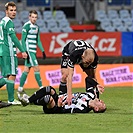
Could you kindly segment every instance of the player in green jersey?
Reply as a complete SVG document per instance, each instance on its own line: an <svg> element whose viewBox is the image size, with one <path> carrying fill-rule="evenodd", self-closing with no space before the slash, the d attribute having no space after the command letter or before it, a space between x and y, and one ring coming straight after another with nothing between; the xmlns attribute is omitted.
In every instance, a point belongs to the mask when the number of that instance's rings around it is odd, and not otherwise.
<svg viewBox="0 0 133 133"><path fill-rule="evenodd" d="M1 70L1 65L2 61L1 63L2 59L2 46L3 42L0 38L0 72ZM4 86L6 84L6 80L0 75L0 88ZM7 107L11 105L10 103L6 103L0 100L0 108ZM0 33L2 33L1 30L2 29L1 26L2 26L0 22ZM1 36L1 35L0 34L0 36Z"/></svg>
<svg viewBox="0 0 133 133"><path fill-rule="evenodd" d="M0 70L1 72L2 59L2 45L4 44L3 37L2 23L0 21ZM4 86L6 83L5 79L0 75L1 76L0 79L0 88Z"/></svg>
<svg viewBox="0 0 133 133"><path fill-rule="evenodd" d="M15 82L17 71L18 62L16 52L16 48L17 48L22 52L22 56L25 60L27 57L27 55L24 49L21 45L17 37L16 36L14 29L14 24L12 20L13 19L15 18L16 14L16 4L13 2L8 2L7 4L6 2L5 9L6 15L1 21L1 26L0 39L2 43L3 41L2 48L2 63L1 68L3 77L5 77L7 78L6 82L6 86L8 93L8 103L15 105L22 104L14 98L14 88Z"/></svg>
<svg viewBox="0 0 133 133"><path fill-rule="evenodd" d="M25 65L24 72L23 72L21 77L20 80L20 85L18 89L18 95L22 93L24 93L24 91L23 87L29 72L30 72L30 69L33 68L36 81L37 81L39 87L42 88L42 83L40 75L40 71L36 55L37 49L38 46L41 51L42 51L43 57L45 60L46 56L44 50L44 49L40 40L40 36L39 29L38 25L36 23L38 15L36 10L31 10L29 13L29 21L24 24L22 31L22 39L21 39L23 47L24 47L28 54L29 58L25 60Z"/></svg>

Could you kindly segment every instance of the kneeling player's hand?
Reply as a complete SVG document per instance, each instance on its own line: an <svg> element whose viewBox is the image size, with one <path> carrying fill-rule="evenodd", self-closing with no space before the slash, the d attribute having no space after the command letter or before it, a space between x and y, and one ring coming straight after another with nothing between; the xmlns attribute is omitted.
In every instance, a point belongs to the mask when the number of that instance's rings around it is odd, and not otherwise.
<svg viewBox="0 0 133 133"><path fill-rule="evenodd" d="M101 95L104 91L104 87L98 84L97 86L98 90L100 93Z"/></svg>

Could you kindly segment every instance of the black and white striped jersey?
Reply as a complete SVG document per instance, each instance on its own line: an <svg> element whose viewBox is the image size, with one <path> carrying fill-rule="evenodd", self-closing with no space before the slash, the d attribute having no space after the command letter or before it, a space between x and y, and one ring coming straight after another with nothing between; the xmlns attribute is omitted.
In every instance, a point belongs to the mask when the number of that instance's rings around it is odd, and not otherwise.
<svg viewBox="0 0 133 133"><path fill-rule="evenodd" d="M96 67L98 63L98 57L93 47L85 41L81 40L72 40L74 41L70 41L64 48L62 53L64 56L68 56L69 57L68 64L69 67L74 68L74 66L77 62L77 64L81 64L82 60L81 55L82 57L83 52L87 49L90 48L94 50L95 56L94 62L89 66L92 68L96 68Z"/></svg>
<svg viewBox="0 0 133 133"><path fill-rule="evenodd" d="M70 105L66 105L68 104L64 105L63 109L64 113L87 113L92 110L89 106L89 101L95 98L94 90L92 91L91 91L83 93L77 92L78 93L73 93L72 104ZM67 94L64 94L64 97L63 102L66 100L67 96ZM89 88L92 89L94 88Z"/></svg>

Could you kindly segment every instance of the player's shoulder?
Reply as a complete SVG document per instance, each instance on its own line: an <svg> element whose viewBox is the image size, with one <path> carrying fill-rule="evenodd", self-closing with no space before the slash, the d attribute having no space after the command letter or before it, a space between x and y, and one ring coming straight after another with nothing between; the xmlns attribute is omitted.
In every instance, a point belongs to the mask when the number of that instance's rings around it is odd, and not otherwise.
<svg viewBox="0 0 133 133"><path fill-rule="evenodd" d="M13 24L13 22L9 17L5 17L1 20L4 21L4 25L11 24Z"/></svg>
<svg viewBox="0 0 133 133"><path fill-rule="evenodd" d="M23 29L24 30L29 30L30 28L31 23L29 21L25 23L24 22Z"/></svg>
<svg viewBox="0 0 133 133"><path fill-rule="evenodd" d="M24 23L23 27L29 27L31 24L29 20L28 22Z"/></svg>
<svg viewBox="0 0 133 133"><path fill-rule="evenodd" d="M6 22L11 21L12 21L9 17L5 17L1 20L8 21Z"/></svg>

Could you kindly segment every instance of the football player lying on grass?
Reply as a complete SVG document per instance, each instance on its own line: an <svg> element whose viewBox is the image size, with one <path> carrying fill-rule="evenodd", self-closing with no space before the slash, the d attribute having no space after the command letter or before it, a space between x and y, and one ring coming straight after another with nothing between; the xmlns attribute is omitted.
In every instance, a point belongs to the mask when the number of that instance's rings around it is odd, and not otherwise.
<svg viewBox="0 0 133 133"><path fill-rule="evenodd" d="M101 113L105 112L106 108L106 107L105 103L101 100L97 98L97 96L95 92L96 84L97 86L96 81L95 81L91 78L88 77L85 79L86 83L86 92L82 93L81 92L73 93L72 104L68 106L67 101L66 103L67 94L58 95L53 87L49 86L43 88L37 91L31 96L30 97L26 94L23 94L23 97L19 96L19 100L20 100L23 106L25 106L31 103L33 103L36 105L41 105L43 106L43 110L44 112L49 114L52 113L87 113L91 111L92 110L96 113ZM102 90L98 90L102 93L104 91L103 87Z"/></svg>

